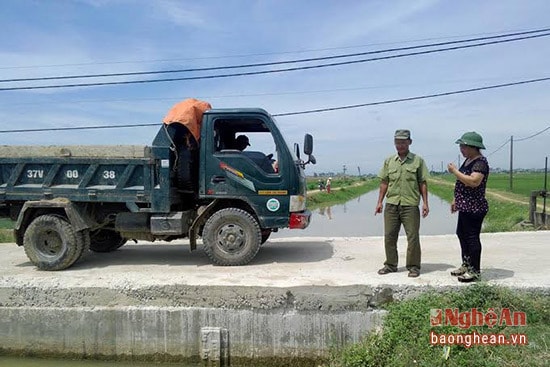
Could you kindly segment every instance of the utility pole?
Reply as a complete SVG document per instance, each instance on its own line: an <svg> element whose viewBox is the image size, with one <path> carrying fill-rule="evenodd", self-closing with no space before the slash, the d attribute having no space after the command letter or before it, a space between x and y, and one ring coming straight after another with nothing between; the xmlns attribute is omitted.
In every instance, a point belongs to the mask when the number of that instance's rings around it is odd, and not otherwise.
<svg viewBox="0 0 550 367"><path fill-rule="evenodd" d="M344 163L343 168L343 177L345 183L346 180L346 166Z"/></svg>
<svg viewBox="0 0 550 367"><path fill-rule="evenodd" d="M511 136L510 141L510 166L509 171L510 169L509 178L509 188L511 193L513 190L513 136Z"/></svg>
<svg viewBox="0 0 550 367"><path fill-rule="evenodd" d="M358 170L358 174L360 178L361 176L361 170L359 166L357 168Z"/></svg>

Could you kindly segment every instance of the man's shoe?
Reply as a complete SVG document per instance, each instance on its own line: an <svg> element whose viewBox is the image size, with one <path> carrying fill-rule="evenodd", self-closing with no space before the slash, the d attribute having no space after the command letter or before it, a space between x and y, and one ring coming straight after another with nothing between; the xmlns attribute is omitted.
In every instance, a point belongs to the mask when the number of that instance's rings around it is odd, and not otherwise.
<svg viewBox="0 0 550 367"><path fill-rule="evenodd" d="M464 274L458 277L458 281L460 282L467 283L477 281L481 280L480 279L480 275L481 274L469 271Z"/></svg>
<svg viewBox="0 0 550 367"><path fill-rule="evenodd" d="M419 276L420 274L421 273L417 270L410 270L408 274L408 277L415 278Z"/></svg>
<svg viewBox="0 0 550 367"><path fill-rule="evenodd" d="M388 267L389 266L384 266L384 267L378 270L378 274L381 275L383 275L391 273L396 272L396 270L394 270Z"/></svg>
<svg viewBox="0 0 550 367"><path fill-rule="evenodd" d="M464 274L468 271L468 267L464 264L462 265L456 269L451 271L450 274L453 276L460 276Z"/></svg>

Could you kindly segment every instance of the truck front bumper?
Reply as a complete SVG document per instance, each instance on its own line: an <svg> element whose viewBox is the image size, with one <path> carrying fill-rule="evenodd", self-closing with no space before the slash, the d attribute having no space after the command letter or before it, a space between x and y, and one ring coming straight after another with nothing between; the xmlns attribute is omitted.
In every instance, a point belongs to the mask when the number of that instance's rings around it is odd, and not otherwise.
<svg viewBox="0 0 550 367"><path fill-rule="evenodd" d="M290 214L289 227L291 229L303 229L307 228L310 222L311 218L311 213L309 210L305 210L301 212L293 212Z"/></svg>

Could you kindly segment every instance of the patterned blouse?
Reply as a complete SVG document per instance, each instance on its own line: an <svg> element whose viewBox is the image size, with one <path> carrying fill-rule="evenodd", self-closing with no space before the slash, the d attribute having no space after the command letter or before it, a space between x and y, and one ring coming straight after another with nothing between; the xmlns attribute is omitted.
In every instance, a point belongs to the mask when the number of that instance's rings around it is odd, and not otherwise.
<svg viewBox="0 0 550 367"><path fill-rule="evenodd" d="M459 170L462 173L469 176L474 172L478 172L484 175L484 176L480 184L476 188L467 186L459 180L456 181L454 193L456 210L464 212L477 213L488 213L488 203L485 197L486 185L489 174L489 166L486 158L482 156L466 165L466 160L462 165Z"/></svg>

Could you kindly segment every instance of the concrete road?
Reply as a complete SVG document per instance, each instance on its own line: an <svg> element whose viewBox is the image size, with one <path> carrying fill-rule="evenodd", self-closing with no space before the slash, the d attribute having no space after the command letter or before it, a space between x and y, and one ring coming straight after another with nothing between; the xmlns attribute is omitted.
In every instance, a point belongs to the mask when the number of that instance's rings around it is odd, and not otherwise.
<svg viewBox="0 0 550 367"><path fill-rule="evenodd" d="M27 259L23 249L13 244L0 245L0 340L7 341L1 346L16 353L29 352L51 355L115 355L148 356L169 355L181 358L198 358L203 340L202 327L222 327L231 333L231 358L315 358L328 355L332 346L358 342L366 333L380 326L384 313L378 306L394 299L402 299L433 288L440 290L466 286L450 276L449 271L460 263L458 240L452 235L421 237L423 252L422 270L420 278L410 278L402 265L399 272L381 276L376 273L384 261L383 239L379 237L349 238L289 238L269 240L250 265L238 267L214 267L202 251L190 253L186 242L129 244L110 254L92 253L69 269L56 272L38 271ZM528 289L549 293L550 232L483 234L482 272L484 280L513 288ZM405 238L400 238L399 253L404 262Z"/></svg>
<svg viewBox="0 0 550 367"><path fill-rule="evenodd" d="M404 267L406 238L399 238L399 248L400 263L399 272L381 276L376 273L384 261L383 239L379 237L351 238L289 238L269 240L263 247L250 265L237 267L225 267L213 266L200 248L194 252L190 252L186 241L128 244L115 252L106 254L92 253L72 267L63 271L51 272L37 270L28 260L22 248L12 244L0 245L0 287L94 287L111 288L142 287L166 285L241 287L293 287L328 286L335 287L356 285L379 286L453 286L458 284L457 279L449 275L449 271L460 264L460 248L455 235L421 236L422 250L422 263L421 276L417 278L408 278ZM491 283L520 288L550 288L550 231L482 234L482 277Z"/></svg>

